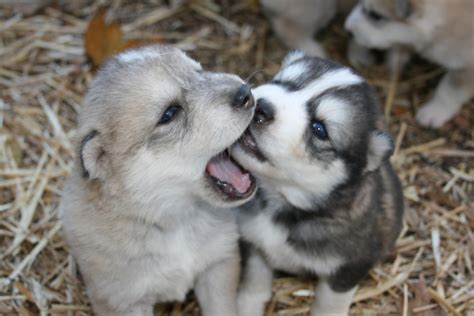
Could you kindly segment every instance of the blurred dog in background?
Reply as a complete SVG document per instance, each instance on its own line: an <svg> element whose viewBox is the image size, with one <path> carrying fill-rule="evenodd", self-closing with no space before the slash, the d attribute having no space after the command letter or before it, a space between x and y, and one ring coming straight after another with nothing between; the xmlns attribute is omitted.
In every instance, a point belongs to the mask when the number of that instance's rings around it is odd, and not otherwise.
<svg viewBox="0 0 474 316"><path fill-rule="evenodd" d="M448 71L439 84L432 99L420 108L417 114L417 120L423 125L433 127L439 127L453 117L474 94L474 0L431 0L427 1L415 0L362 0L355 7L346 21L345 26L354 36L355 41L359 44L369 48L388 49L398 45L409 46L422 56L445 67Z"/></svg>
<svg viewBox="0 0 474 316"><path fill-rule="evenodd" d="M326 54L321 44L314 39L314 35L326 27L338 12L342 12L349 13L356 1L354 0L301 0L297 1L287 0L260 0L261 4L265 13L271 21L274 31L287 46L292 49L301 49L307 54L324 58Z"/></svg>

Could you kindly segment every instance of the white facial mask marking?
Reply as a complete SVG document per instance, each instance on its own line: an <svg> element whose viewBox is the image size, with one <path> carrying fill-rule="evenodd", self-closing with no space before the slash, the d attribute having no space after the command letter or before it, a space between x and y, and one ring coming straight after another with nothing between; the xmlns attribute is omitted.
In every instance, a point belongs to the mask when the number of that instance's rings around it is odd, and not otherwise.
<svg viewBox="0 0 474 316"><path fill-rule="evenodd" d="M313 198L321 198L330 192L334 186L347 176L345 167L342 161L337 160L328 166L309 162L307 155L303 136L311 119L308 116L306 105L309 100L320 95L329 89L348 86L362 83L363 79L356 75L349 69L338 69L326 73L299 91L288 91L282 86L271 84L262 85L254 90L255 98L267 98L275 107L275 120L265 133L259 137L259 146L264 152L268 153L270 158L277 167L266 164L250 165L251 171L254 167L260 175L264 177L293 204L302 207L310 206ZM350 119L348 107L343 101L327 96L320 105L317 115L328 122L343 123ZM283 77L290 75L296 70L295 65L289 74L283 70ZM318 194L314 194L310 188L317 188ZM299 66L300 71L305 71Z"/></svg>

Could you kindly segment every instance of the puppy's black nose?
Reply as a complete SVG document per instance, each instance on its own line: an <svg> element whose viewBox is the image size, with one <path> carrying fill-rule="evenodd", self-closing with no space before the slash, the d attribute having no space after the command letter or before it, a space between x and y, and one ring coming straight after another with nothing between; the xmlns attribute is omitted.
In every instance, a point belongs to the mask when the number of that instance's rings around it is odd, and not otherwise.
<svg viewBox="0 0 474 316"><path fill-rule="evenodd" d="M254 100L252 95L250 86L246 84L242 84L234 97L233 101L232 102L232 106L238 108L250 108L254 106Z"/></svg>
<svg viewBox="0 0 474 316"><path fill-rule="evenodd" d="M257 124L262 124L271 122L274 118L274 109L272 104L267 100L263 98L257 100L257 104L256 107L253 121Z"/></svg>

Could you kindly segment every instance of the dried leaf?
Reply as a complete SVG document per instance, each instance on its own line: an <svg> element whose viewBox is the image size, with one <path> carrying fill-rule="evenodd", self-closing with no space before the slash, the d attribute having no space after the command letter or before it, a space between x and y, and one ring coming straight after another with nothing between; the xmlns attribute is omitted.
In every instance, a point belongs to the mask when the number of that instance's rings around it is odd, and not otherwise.
<svg viewBox="0 0 474 316"><path fill-rule="evenodd" d="M123 40L119 22L114 21L109 24L106 23L105 18L106 11L102 8L90 21L85 34L85 50L87 55L95 66L101 65L106 59L119 52L123 47Z"/></svg>
<svg viewBox="0 0 474 316"><path fill-rule="evenodd" d="M85 34L85 50L87 55L96 67L101 65L108 58L126 49L138 47L154 43L161 43L165 41L161 36L156 36L150 39L130 39L125 41L120 25L116 20L108 24L105 20L106 11L102 8L90 21Z"/></svg>

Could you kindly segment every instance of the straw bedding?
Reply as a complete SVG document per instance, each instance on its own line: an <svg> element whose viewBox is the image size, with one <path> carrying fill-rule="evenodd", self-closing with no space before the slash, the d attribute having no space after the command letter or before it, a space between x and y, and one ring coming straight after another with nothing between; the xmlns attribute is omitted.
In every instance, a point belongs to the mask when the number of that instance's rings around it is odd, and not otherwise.
<svg viewBox="0 0 474 316"><path fill-rule="evenodd" d="M80 1L40 8L36 13L22 8L24 15L15 13L10 6L0 5L0 315L89 315L91 310L80 276L62 236L61 226L57 219L57 204L65 178L70 171L73 154L71 139L74 135L75 119L85 92L93 76L92 67L85 57L83 39L88 20L102 4L108 7L108 14L120 22L125 37L144 40L157 37L186 50L208 69L236 73L255 85L264 81L276 72L286 49L275 37L255 1L196 1L170 10L157 0L139 4L132 1ZM472 103L464 107L461 113L443 128L435 131L419 127L414 120L414 114L419 105L431 96L442 70L416 58L400 76L391 76L382 64L358 70L375 86L386 109L390 129L396 140L396 151L392 161L402 179L407 208L404 227L393 254L374 269L358 290L351 311L354 315L394 314L413 315L474 315L473 243L474 211L474 108ZM281 276L274 281L273 297L267 308L267 315L307 315L313 294L314 281ZM332 58L345 63L346 39L340 18L321 36ZM187 302L156 306L157 315L199 315L199 309L191 294Z"/></svg>

